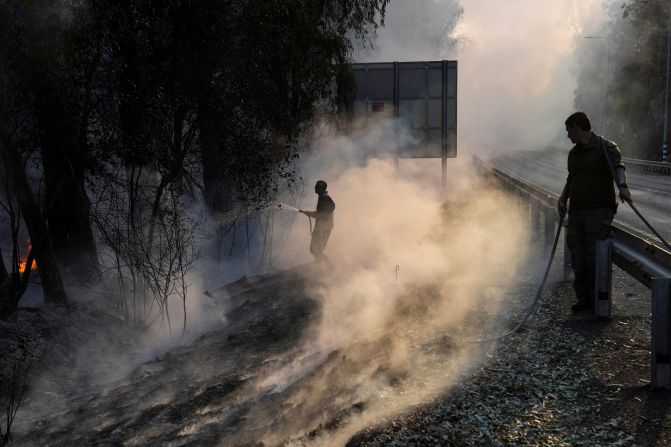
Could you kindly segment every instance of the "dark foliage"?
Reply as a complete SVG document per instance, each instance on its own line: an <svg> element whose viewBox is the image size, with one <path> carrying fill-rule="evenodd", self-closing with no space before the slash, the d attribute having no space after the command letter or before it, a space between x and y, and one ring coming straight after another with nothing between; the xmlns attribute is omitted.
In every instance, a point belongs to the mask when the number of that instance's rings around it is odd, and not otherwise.
<svg viewBox="0 0 671 447"><path fill-rule="evenodd" d="M0 133L4 169L31 240L40 276L54 302L66 302L59 274L62 269L74 279L99 270L96 240L102 240L116 251L121 247L141 247L148 263L161 247L159 241L164 234L184 234L183 200L204 198L211 210L227 210L241 204L247 208L262 207L282 185L296 181L291 162L297 157L296 143L319 109L334 110L336 80L351 77L347 67L353 39L365 39L383 18L388 0L286 0L272 1L232 0L211 2L139 0L121 3L109 0L34 2L10 0L0 3ZM110 216L113 210L123 217L123 229ZM138 261L138 254L124 254Z"/></svg>
<svg viewBox="0 0 671 447"><path fill-rule="evenodd" d="M576 109L588 111L593 118L593 126L597 132L602 133L604 126L605 77L608 76L607 109L607 136L620 144L625 156L656 160L660 160L663 137L664 104L667 58L667 41L668 23L671 12L668 0L628 0L622 3L614 2L608 11L609 20L599 34L607 40L580 40L578 55L580 63L579 81L575 99ZM606 64L610 63L610 72L606 71ZM608 62L606 49L611 57Z"/></svg>

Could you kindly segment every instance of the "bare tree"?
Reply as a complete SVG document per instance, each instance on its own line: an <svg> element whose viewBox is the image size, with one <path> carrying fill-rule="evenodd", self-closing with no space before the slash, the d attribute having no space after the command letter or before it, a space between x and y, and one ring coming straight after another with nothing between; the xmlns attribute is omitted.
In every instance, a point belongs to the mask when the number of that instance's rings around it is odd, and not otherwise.
<svg viewBox="0 0 671 447"><path fill-rule="evenodd" d="M5 445L12 441L11 428L26 391L29 373L38 358L40 341L38 337L26 331L22 331L17 334L13 343L7 343L0 346L0 419L3 423L0 427L0 445Z"/></svg>
<svg viewBox="0 0 671 447"><path fill-rule="evenodd" d="M11 268L8 272L5 266L1 247L0 251L0 318L4 318L14 313L22 296L25 292L29 281L35 254L31 247L22 264L20 237L21 229L21 214L16 199L16 195L12 193L12 189L9 184L8 177L4 172L4 166L0 162L0 176L2 180L0 186L0 210L4 212L5 223L9 226L12 246L10 257L10 264Z"/></svg>
<svg viewBox="0 0 671 447"><path fill-rule="evenodd" d="M180 140L180 150L172 150L177 156L170 165L167 160L163 166L128 166L120 159L108 164L104 175L100 175L92 186L93 194L96 198L93 203L92 218L104 244L111 250L112 255L103 258L101 262L104 268L115 273L120 297L119 307L124 317L135 327L145 328L158 321L172 331L169 301L173 296L181 301L183 310L183 331L186 326L187 275L198 256L198 245L196 229L200 223L200 216L188 214L185 201L191 197L185 191L185 182L176 181L191 163L195 155L191 152L193 137L180 125L176 131L185 133Z"/></svg>
<svg viewBox="0 0 671 447"><path fill-rule="evenodd" d="M28 231L32 246L33 255L37 264L44 292L46 302L53 304L65 304L67 299L60 272L57 263L45 219L40 209L29 184L21 158L17 149L12 144L1 116L0 119L0 156L7 179L8 188L15 196Z"/></svg>

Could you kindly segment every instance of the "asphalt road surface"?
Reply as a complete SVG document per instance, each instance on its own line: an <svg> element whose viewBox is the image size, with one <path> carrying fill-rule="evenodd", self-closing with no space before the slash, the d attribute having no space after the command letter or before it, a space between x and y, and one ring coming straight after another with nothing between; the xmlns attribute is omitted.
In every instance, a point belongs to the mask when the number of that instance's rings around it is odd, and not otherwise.
<svg viewBox="0 0 671 447"><path fill-rule="evenodd" d="M560 195L563 188L567 174L567 160L568 152L554 149L533 151L515 151L491 157L490 162L498 169L506 173ZM627 174L627 182L631 191L634 204L640 212L650 223L667 241L671 241L671 175L659 175L628 169ZM664 246L653 234L626 203L620 203L618 209L615 221L635 229L650 239L655 245Z"/></svg>

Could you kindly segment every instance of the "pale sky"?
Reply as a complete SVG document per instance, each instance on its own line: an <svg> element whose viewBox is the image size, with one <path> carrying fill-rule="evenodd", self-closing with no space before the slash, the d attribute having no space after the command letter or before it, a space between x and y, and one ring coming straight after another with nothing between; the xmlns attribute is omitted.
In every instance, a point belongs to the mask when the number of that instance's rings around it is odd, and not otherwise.
<svg viewBox="0 0 671 447"><path fill-rule="evenodd" d="M459 85L458 136L460 152L535 147L557 139L563 131L563 121L573 110L573 95L576 85L573 52L576 39L596 28L602 19L602 0L460 0L464 13L454 33L463 40L461 51L450 54L441 48L436 38L443 24L447 22L456 4L454 0L392 0L388 8L387 26L379 31L376 51L356 58L361 61L395 61L455 59L459 61Z"/></svg>

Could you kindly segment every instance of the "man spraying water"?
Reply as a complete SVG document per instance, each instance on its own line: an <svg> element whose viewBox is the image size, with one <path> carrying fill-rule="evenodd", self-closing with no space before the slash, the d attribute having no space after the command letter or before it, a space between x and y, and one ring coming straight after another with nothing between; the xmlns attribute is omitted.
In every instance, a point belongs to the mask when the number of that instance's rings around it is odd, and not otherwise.
<svg viewBox="0 0 671 447"><path fill-rule="evenodd" d="M568 137L575 145L568 154L568 179L558 202L559 214L564 215L568 209L568 245L570 249L575 279L574 288L578 302L571 307L572 311L577 312L593 308L595 296L595 279L596 241L608 238L611 231L611 225L617 206L613 181L618 185L620 200L631 203L631 195L626 182L625 168L621 160L621 154L616 144L594 133L591 129L590 120L584 112L576 112L568 117L565 122Z"/></svg>
<svg viewBox="0 0 671 447"><path fill-rule="evenodd" d="M334 226L334 217L335 203L329 195L327 191L327 183L323 180L318 180L315 185L315 192L318 196L316 211L309 211L299 210L299 212L315 219L315 225L311 235L310 251L317 262L324 262L325 257L324 252L328 239Z"/></svg>

